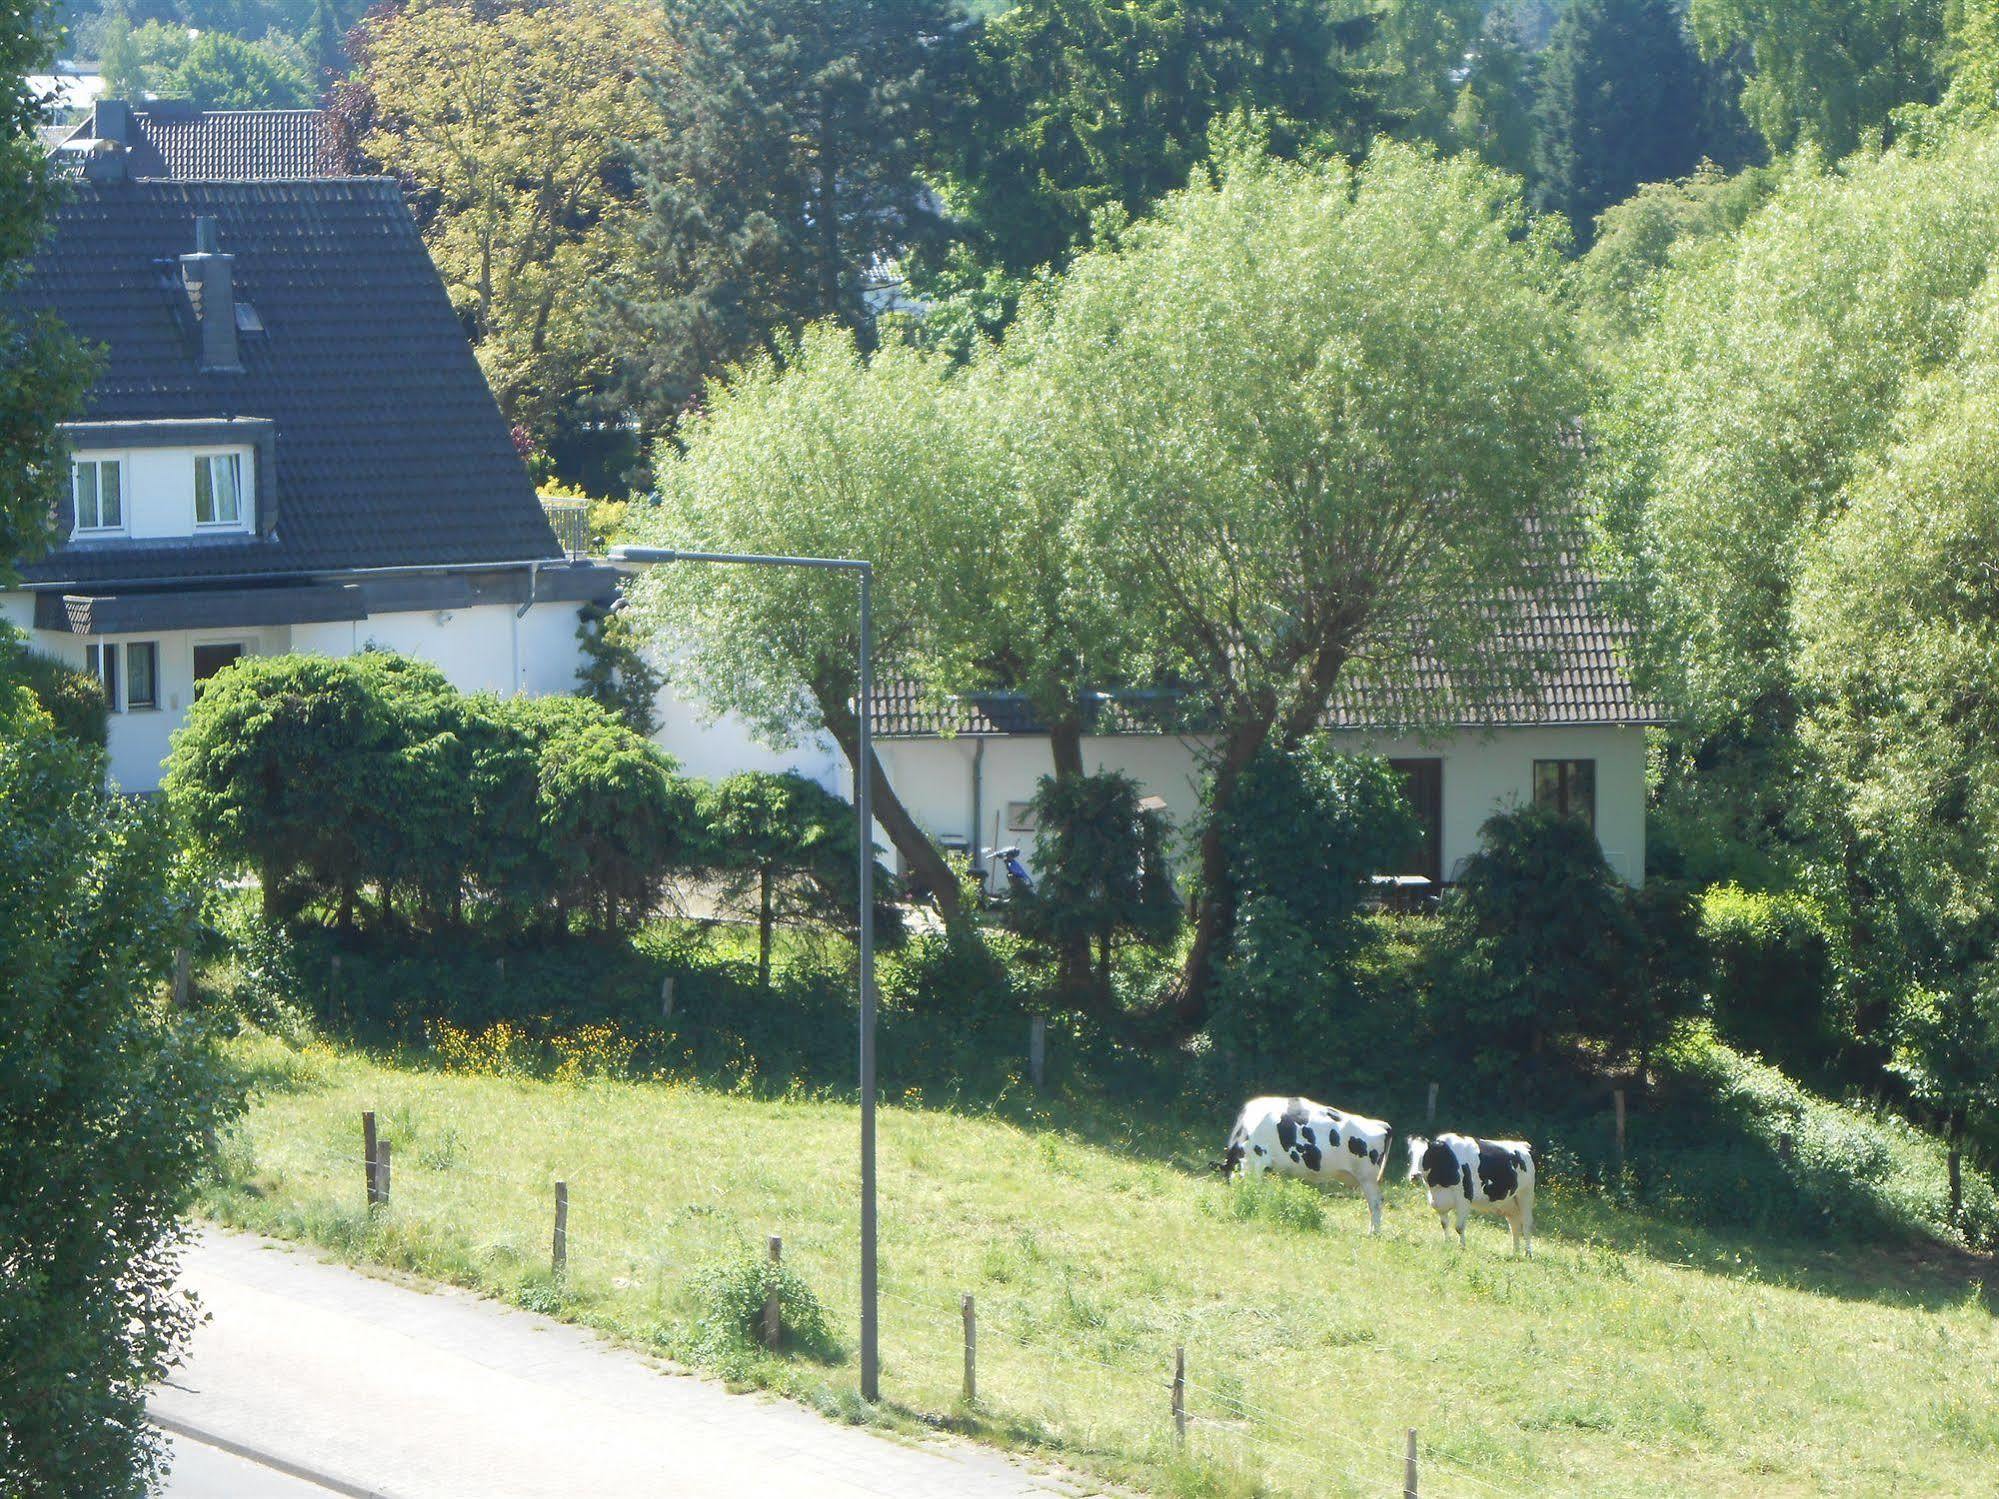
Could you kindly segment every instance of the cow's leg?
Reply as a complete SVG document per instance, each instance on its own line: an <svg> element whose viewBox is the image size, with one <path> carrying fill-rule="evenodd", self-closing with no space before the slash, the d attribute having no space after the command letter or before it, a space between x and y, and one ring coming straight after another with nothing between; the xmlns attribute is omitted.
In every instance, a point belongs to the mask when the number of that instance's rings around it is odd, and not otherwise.
<svg viewBox="0 0 1999 1499"><path fill-rule="evenodd" d="M1381 1229L1382 1199L1382 1190L1379 1180L1362 1180L1359 1184L1366 1199L1370 1214L1372 1235L1379 1236Z"/></svg>
<svg viewBox="0 0 1999 1499"><path fill-rule="evenodd" d="M1522 1198L1520 1216L1520 1231L1525 1257L1531 1260L1532 1252L1533 1204L1531 1195Z"/></svg>
<svg viewBox="0 0 1999 1499"><path fill-rule="evenodd" d="M1456 1232L1461 1247L1465 1245L1466 1228L1470 1213L1469 1205L1461 1201L1457 1207L1455 1216L1456 1220Z"/></svg>

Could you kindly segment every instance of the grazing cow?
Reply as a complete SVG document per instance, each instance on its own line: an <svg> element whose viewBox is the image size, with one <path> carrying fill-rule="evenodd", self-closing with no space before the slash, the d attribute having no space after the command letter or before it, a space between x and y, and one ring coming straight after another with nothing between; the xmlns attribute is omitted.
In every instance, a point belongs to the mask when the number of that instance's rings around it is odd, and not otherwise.
<svg viewBox="0 0 1999 1499"><path fill-rule="evenodd" d="M1245 1103L1229 1136L1226 1157L1217 1167L1228 1177L1256 1177L1267 1170L1317 1183L1343 1180L1359 1188L1368 1203L1373 1233L1380 1233L1383 1177L1387 1171L1393 1131L1387 1123L1350 1114L1302 1098L1258 1097Z"/></svg>
<svg viewBox="0 0 1999 1499"><path fill-rule="evenodd" d="M1469 1213L1474 1209L1496 1213L1508 1220L1514 1249L1531 1258L1535 1172L1530 1146L1525 1141L1476 1139L1448 1132L1431 1140L1412 1136L1408 1145L1410 1160L1409 1180L1423 1182L1444 1233L1450 1233L1449 1217L1455 1213L1457 1234L1462 1245Z"/></svg>

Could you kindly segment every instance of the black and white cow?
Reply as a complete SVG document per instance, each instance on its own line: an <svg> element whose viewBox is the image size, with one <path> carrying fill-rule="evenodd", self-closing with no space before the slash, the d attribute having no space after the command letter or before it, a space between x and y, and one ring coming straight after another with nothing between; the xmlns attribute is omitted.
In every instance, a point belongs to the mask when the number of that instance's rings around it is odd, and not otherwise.
<svg viewBox="0 0 1999 1499"><path fill-rule="evenodd" d="M1455 1213L1457 1235L1462 1245L1469 1213L1475 1209L1499 1214L1509 1222L1514 1249L1531 1258L1535 1170L1529 1143L1516 1140L1483 1140L1447 1132L1430 1141L1418 1135L1409 1139L1410 1180L1423 1182L1444 1233L1450 1233L1449 1217Z"/></svg>
<svg viewBox="0 0 1999 1499"><path fill-rule="evenodd" d="M1356 1186L1367 1200L1373 1233L1380 1233L1383 1177L1387 1171L1393 1131L1387 1123L1347 1113L1303 1098L1259 1097L1245 1103L1232 1129L1220 1169L1231 1178L1259 1176L1267 1170L1317 1183L1344 1181Z"/></svg>

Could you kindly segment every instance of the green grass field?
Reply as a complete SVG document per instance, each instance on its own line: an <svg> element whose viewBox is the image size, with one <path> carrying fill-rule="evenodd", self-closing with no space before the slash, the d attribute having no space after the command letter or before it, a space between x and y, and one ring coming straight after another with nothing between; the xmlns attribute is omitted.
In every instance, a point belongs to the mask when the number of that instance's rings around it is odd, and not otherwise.
<svg viewBox="0 0 1999 1499"><path fill-rule="evenodd" d="M725 1361L731 1377L784 1390L849 1418L949 1425L1162 1493L1399 1494L1404 1428L1419 1429L1427 1495L1999 1494L1999 1326L1988 1266L1953 1253L1765 1244L1684 1229L1543 1182L1533 1262L1511 1261L1500 1221L1476 1219L1467 1250L1445 1241L1416 1191L1397 1180L1380 1240L1368 1239L1359 1195L1227 1188L1203 1171L1225 1129L1165 1132L1140 1115L1081 1134L1038 1122L893 1106L881 1119L884 1411L867 1412L854 1393L856 1109L840 1102L765 1100L664 1083L534 1081L391 1066L317 1043L296 1051L254 1034L231 1044L258 1090L205 1207L213 1218L491 1292L681 1358L698 1346L696 1276L783 1235L785 1256L824 1301L844 1344L828 1362L745 1354ZM358 1115L372 1108L395 1151L393 1204L371 1217L364 1206ZM979 1405L960 1401L960 1293L975 1293L980 1315ZM1186 1345L1192 1427L1185 1457L1171 1444L1167 1384L1174 1344ZM570 1272L559 1285L548 1276L553 1181L570 1183Z"/></svg>

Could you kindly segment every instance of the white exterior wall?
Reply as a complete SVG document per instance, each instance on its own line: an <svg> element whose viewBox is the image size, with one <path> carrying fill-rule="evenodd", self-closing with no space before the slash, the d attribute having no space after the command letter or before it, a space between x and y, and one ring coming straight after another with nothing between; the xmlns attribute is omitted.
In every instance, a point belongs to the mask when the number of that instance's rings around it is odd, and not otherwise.
<svg viewBox="0 0 1999 1499"><path fill-rule="evenodd" d="M1538 759L1590 759L1596 762L1596 829L1608 863L1629 884L1643 883L1645 835L1645 741L1642 727L1503 728L1487 732L1457 732L1431 743L1413 738L1342 733L1342 746L1395 758L1442 759L1442 865L1447 879L1478 846L1478 829L1491 814L1532 800L1532 763ZM1018 843L1032 864L1033 836L1005 827L1005 804L1030 800L1039 779L1051 771L1047 739L1037 735L984 740L979 829L972 833L973 768L981 742L970 738L880 741L878 748L885 770L911 815L935 838L960 839L977 848ZM1187 829L1199 807L1199 740L1165 736L1103 736L1084 739L1085 762L1092 771L1119 769L1165 800L1175 831Z"/></svg>

